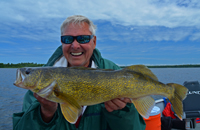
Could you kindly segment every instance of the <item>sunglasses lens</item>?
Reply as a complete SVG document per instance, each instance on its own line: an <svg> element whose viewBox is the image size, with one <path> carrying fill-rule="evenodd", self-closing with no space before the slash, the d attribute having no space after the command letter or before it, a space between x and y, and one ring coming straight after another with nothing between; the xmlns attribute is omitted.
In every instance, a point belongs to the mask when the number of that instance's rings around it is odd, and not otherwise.
<svg viewBox="0 0 200 130"><path fill-rule="evenodd" d="M90 42L91 38L93 38L93 35L82 35L76 36L64 35L66 36L61 36L61 39L62 43L69 44L71 44L74 40L75 39L76 39L78 43L82 44Z"/></svg>
<svg viewBox="0 0 200 130"><path fill-rule="evenodd" d="M90 36L88 35L82 35L77 37L77 41L80 43L88 43L90 40Z"/></svg>
<svg viewBox="0 0 200 130"><path fill-rule="evenodd" d="M71 44L74 40L73 36L61 36L61 41L66 44Z"/></svg>

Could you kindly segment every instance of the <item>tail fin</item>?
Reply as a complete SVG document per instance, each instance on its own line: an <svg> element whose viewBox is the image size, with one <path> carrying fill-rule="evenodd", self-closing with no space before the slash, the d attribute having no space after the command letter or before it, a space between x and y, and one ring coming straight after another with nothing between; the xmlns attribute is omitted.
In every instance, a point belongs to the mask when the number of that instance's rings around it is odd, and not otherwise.
<svg viewBox="0 0 200 130"><path fill-rule="evenodd" d="M167 85L168 85L175 88L174 95L175 96L170 98L172 99L169 98L170 101L172 105L174 110L178 117L182 120L183 112L183 106L182 101L186 98L188 89L185 87L181 85L172 83L168 83Z"/></svg>

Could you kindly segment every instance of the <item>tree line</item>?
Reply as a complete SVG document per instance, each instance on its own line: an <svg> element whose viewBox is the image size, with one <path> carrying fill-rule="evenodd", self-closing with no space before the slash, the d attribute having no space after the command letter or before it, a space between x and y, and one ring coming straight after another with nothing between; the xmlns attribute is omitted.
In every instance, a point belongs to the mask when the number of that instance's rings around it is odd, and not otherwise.
<svg viewBox="0 0 200 130"><path fill-rule="evenodd" d="M29 67L40 67L44 65L44 64L31 63L27 62L29 63L19 63L15 64L11 63L3 64L5 63L0 63L0 68L16 68Z"/></svg>
<svg viewBox="0 0 200 130"><path fill-rule="evenodd" d="M45 64L32 63L34 62L30 63L29 62L27 63L19 63L15 64L11 63L3 64L5 63L0 63L0 68L15 68L30 67L40 67L44 65ZM184 65L160 65L150 66L146 66L149 68L181 68L196 67L200 67L200 64L186 64ZM122 68L128 67L126 66L119 66Z"/></svg>

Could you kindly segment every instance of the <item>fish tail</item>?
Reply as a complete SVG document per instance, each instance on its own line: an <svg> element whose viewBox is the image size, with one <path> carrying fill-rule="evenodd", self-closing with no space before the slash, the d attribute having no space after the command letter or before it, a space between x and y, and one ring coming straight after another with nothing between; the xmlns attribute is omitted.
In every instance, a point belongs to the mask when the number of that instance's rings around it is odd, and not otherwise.
<svg viewBox="0 0 200 130"><path fill-rule="evenodd" d="M182 101L186 98L188 89L185 87L181 85L173 83L168 83L167 85L175 88L174 94L175 95L170 98L169 99L172 105L175 112L179 118L180 119L182 120L183 112L183 105Z"/></svg>

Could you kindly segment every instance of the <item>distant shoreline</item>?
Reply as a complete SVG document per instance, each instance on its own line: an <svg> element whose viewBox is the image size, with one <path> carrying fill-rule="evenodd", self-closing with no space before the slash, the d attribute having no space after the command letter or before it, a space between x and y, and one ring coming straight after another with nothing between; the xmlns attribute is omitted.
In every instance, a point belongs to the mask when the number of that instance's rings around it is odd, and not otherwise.
<svg viewBox="0 0 200 130"><path fill-rule="evenodd" d="M187 64L183 65L151 65L153 66L145 65L149 68L193 68L200 67L200 64ZM127 66L120 66L121 68L125 68Z"/></svg>
<svg viewBox="0 0 200 130"><path fill-rule="evenodd" d="M30 63L16 63L18 64L8 63L9 64L0 63L0 68L16 68L29 67L40 67L44 65L44 64Z"/></svg>
<svg viewBox="0 0 200 130"><path fill-rule="evenodd" d="M3 64L5 63L0 63L0 68L15 68L30 67L40 67L44 65L45 64L30 63L19 63L15 64L11 63ZM149 68L191 68L200 67L200 64L185 64L181 65L145 65ZM120 66L121 68L125 68L127 66Z"/></svg>
<svg viewBox="0 0 200 130"><path fill-rule="evenodd" d="M159 65L155 66L148 66L148 68L193 68L200 67L200 65Z"/></svg>

